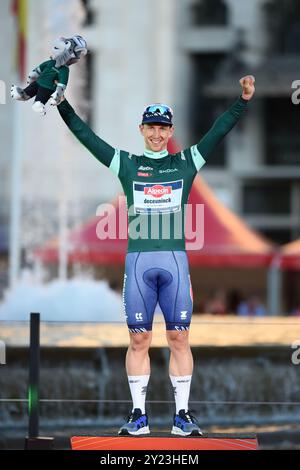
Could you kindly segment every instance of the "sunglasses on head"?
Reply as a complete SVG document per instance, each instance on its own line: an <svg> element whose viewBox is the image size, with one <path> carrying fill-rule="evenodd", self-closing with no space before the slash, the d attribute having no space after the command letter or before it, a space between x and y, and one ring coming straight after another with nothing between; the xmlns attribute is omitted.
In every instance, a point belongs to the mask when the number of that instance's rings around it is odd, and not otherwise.
<svg viewBox="0 0 300 470"><path fill-rule="evenodd" d="M144 113L151 114L161 114L159 115L167 114L172 116L173 118L173 110L169 106L158 104L153 104L155 105L151 105L145 108Z"/></svg>

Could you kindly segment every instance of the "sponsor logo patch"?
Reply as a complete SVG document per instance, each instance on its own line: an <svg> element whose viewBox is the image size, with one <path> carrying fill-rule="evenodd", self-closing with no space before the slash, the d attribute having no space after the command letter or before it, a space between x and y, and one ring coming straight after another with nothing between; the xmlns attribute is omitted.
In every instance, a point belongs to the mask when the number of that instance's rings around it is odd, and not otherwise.
<svg viewBox="0 0 300 470"><path fill-rule="evenodd" d="M144 194L148 196L151 196L156 198L160 198L166 195L168 195L172 193L172 187L170 186L166 186L158 185L158 184L153 186L144 188Z"/></svg>
<svg viewBox="0 0 300 470"><path fill-rule="evenodd" d="M159 173L163 174L164 173L172 173L178 171L178 170L177 168L169 169L171 168L164 170L159 170Z"/></svg>
<svg viewBox="0 0 300 470"><path fill-rule="evenodd" d="M180 317L182 320L187 319L187 311L181 311L180 313Z"/></svg>
<svg viewBox="0 0 300 470"><path fill-rule="evenodd" d="M183 180L181 180L166 182L156 182L151 183L134 181L133 186L134 208L135 214L156 213L173 213L181 210L181 203L183 187Z"/></svg>
<svg viewBox="0 0 300 470"><path fill-rule="evenodd" d="M140 313L135 313L135 317L137 321L143 321L143 317L142 313L138 312Z"/></svg>
<svg viewBox="0 0 300 470"><path fill-rule="evenodd" d="M153 170L153 168L149 166L141 166L137 169L140 170L144 171Z"/></svg>

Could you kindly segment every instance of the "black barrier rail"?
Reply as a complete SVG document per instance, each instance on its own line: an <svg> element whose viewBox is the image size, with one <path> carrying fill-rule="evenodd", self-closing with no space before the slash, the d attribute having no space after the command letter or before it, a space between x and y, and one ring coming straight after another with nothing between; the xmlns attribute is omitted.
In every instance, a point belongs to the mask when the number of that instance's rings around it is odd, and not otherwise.
<svg viewBox="0 0 300 470"><path fill-rule="evenodd" d="M300 402L288 401L207 401L189 400L189 403L193 405L227 405L262 406L300 406ZM123 404L132 403L132 400L99 399L72 399L52 398L46 399L39 399L39 404L44 403L82 403L87 404L102 403L119 404ZM0 403L29 403L29 399L15 398L0 398ZM147 400L147 403L156 405L163 404L174 404L174 400Z"/></svg>

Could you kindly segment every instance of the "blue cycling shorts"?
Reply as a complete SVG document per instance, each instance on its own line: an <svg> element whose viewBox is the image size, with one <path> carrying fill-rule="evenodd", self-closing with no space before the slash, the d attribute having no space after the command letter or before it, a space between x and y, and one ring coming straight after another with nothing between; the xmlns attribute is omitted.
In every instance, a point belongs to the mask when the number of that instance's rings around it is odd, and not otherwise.
<svg viewBox="0 0 300 470"><path fill-rule="evenodd" d="M126 257L124 281L123 296L123 302L126 319L128 325L129 331L136 333L148 331L152 330L153 317L157 303L158 303L164 316L167 330L188 330L190 325L193 307L193 300L188 261L186 252L182 251L154 251L150 252L129 252Z"/></svg>

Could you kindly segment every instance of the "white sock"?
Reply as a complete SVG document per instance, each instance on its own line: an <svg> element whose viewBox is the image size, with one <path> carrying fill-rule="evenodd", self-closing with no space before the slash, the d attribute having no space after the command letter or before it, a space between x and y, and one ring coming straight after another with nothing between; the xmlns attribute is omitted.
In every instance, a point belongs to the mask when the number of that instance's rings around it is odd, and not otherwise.
<svg viewBox="0 0 300 470"><path fill-rule="evenodd" d="M176 415L179 411L183 409L186 411L188 410L188 404L190 391L191 381L192 375L184 376L174 376L170 375L171 380L173 388L176 407Z"/></svg>
<svg viewBox="0 0 300 470"><path fill-rule="evenodd" d="M147 388L148 383L150 375L140 375L138 376L128 376L128 380L133 404L133 409L137 408L141 409L142 414L145 414L145 403Z"/></svg>

